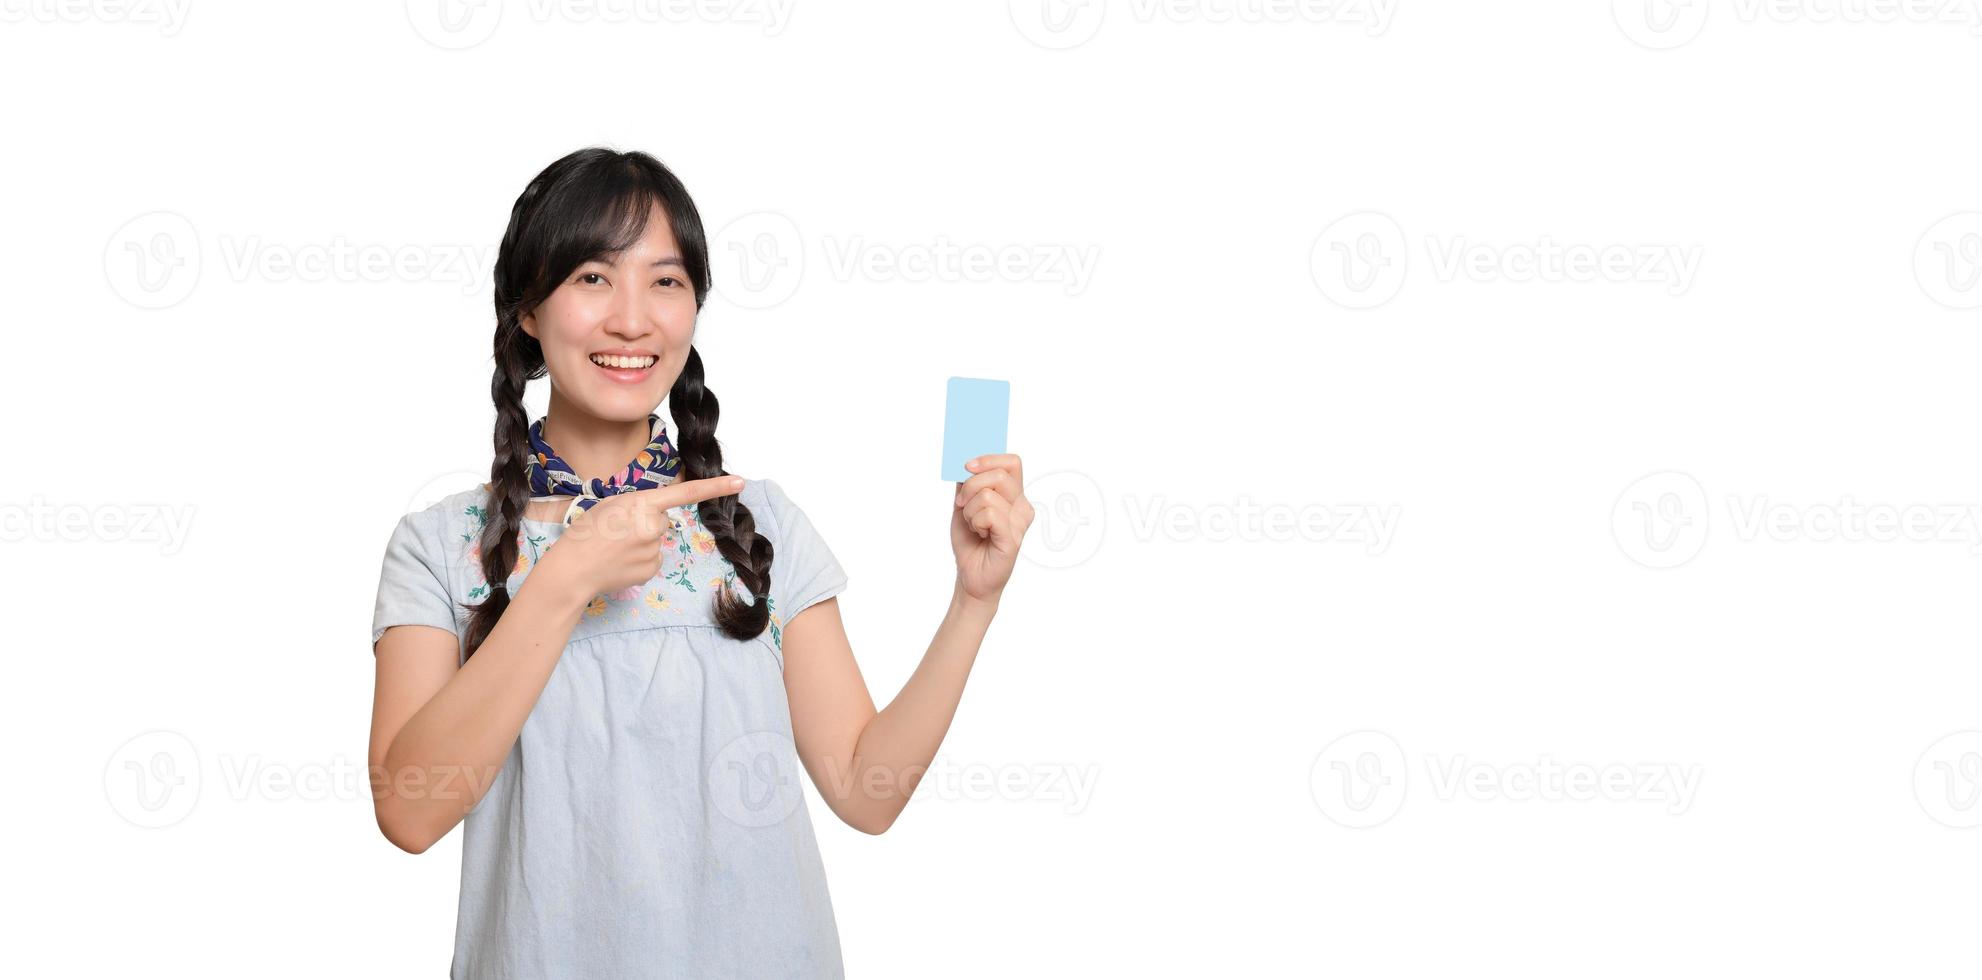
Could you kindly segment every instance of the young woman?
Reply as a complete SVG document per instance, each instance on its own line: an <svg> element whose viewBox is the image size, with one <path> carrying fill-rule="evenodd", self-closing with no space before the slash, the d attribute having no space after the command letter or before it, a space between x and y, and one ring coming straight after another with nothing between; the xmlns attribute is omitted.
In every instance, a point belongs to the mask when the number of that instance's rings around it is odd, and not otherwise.
<svg viewBox="0 0 1982 980"><path fill-rule="evenodd" d="M948 529L958 568L953 595L921 664L894 700L877 713L854 660L836 604L848 578L806 515L774 481L727 475L716 435L718 408L692 341L710 282L704 228L684 186L652 156L587 148L551 164L516 199L495 270L494 460L490 480L400 519L385 550L373 627L377 677L370 754L379 827L395 845L417 854L465 822L453 977L841 976L836 926L795 763L799 763L840 820L873 835L889 828L942 742L1032 516L1017 455L982 456L957 491ZM549 413L532 423L522 407L526 382L549 374ZM670 434L656 410L665 395L676 429Z"/></svg>

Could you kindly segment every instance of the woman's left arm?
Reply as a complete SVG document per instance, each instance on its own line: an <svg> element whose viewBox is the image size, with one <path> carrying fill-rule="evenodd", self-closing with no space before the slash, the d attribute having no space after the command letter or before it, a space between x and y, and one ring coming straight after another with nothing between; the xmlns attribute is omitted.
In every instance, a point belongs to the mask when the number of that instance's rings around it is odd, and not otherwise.
<svg viewBox="0 0 1982 980"><path fill-rule="evenodd" d="M784 677L798 755L825 801L845 823L866 833L879 834L891 826L935 756L953 718L975 658L1013 570L1021 542L1035 512L1023 495L1022 465L1017 454L995 454L969 461L973 475L959 486L949 527L958 569L953 594L938 630L915 672L887 707L877 712L851 651L834 597L811 605L783 626Z"/></svg>

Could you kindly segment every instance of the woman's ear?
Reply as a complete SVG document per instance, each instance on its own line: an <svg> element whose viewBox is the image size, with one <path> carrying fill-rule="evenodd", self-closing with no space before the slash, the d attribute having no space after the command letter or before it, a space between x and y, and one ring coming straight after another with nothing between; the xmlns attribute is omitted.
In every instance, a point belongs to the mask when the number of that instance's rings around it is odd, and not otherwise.
<svg viewBox="0 0 1982 980"><path fill-rule="evenodd" d="M529 337L540 340L538 336L533 312L529 312L523 314L520 318L520 324L521 328Z"/></svg>

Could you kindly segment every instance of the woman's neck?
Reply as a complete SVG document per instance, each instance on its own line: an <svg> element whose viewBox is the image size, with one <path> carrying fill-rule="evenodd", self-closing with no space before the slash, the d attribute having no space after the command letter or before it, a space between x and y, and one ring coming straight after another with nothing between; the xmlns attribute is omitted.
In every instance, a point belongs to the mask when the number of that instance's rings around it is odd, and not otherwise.
<svg viewBox="0 0 1982 980"><path fill-rule="evenodd" d="M563 402L553 389L550 408L543 425L543 437L578 477L585 480L602 479L621 473L652 440L652 431L647 416L631 421L606 420L593 416Z"/></svg>

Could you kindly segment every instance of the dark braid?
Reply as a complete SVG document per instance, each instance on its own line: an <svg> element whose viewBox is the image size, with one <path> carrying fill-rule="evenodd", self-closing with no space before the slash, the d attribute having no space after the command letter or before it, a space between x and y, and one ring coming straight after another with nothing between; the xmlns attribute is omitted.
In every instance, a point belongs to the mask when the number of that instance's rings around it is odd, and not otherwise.
<svg viewBox="0 0 1982 980"><path fill-rule="evenodd" d="M541 350L536 341L523 332L512 314L498 328L491 393L496 413L487 518L480 543L482 575L490 590L482 602L472 606L466 655L471 656L492 631L510 600L506 582L516 563L519 549L518 532L525 507L532 496L524 468L529 449L528 436L529 420L523 402L527 381L543 372Z"/></svg>
<svg viewBox="0 0 1982 980"><path fill-rule="evenodd" d="M517 560L522 515L531 495L525 473L529 420L522 402L528 382L547 374L541 346L521 326L522 315L534 309L583 261L621 250L638 241L651 208L657 204L670 219L699 311L710 289L707 241L699 214L685 188L665 166L648 154L591 147L567 155L539 172L516 200L494 269L496 324L491 392L496 412L488 514L481 540L481 571L490 591L481 603L472 604L466 647L468 657L488 638L510 600L506 582ZM714 598L716 624L730 637L744 641L761 635L768 625L772 544L756 530L753 516L736 494L692 504L720 552L755 599L747 605L727 586ZM726 475L716 434L719 411L717 397L704 385L702 360L692 344L683 369L671 390L668 403L677 428L683 481Z"/></svg>
<svg viewBox="0 0 1982 980"><path fill-rule="evenodd" d="M704 384L700 354L691 346L686 362L670 393L669 401L678 432L684 481L726 475L722 466L720 445L715 435L719 413L718 399ZM770 540L755 531L754 516L735 494L706 500L696 505L700 523L710 531L722 556L733 566L737 578L757 597L768 596L773 550ZM747 640L759 636L769 623L769 605L760 598L747 606L727 587L716 596L715 614L718 625L730 637Z"/></svg>

